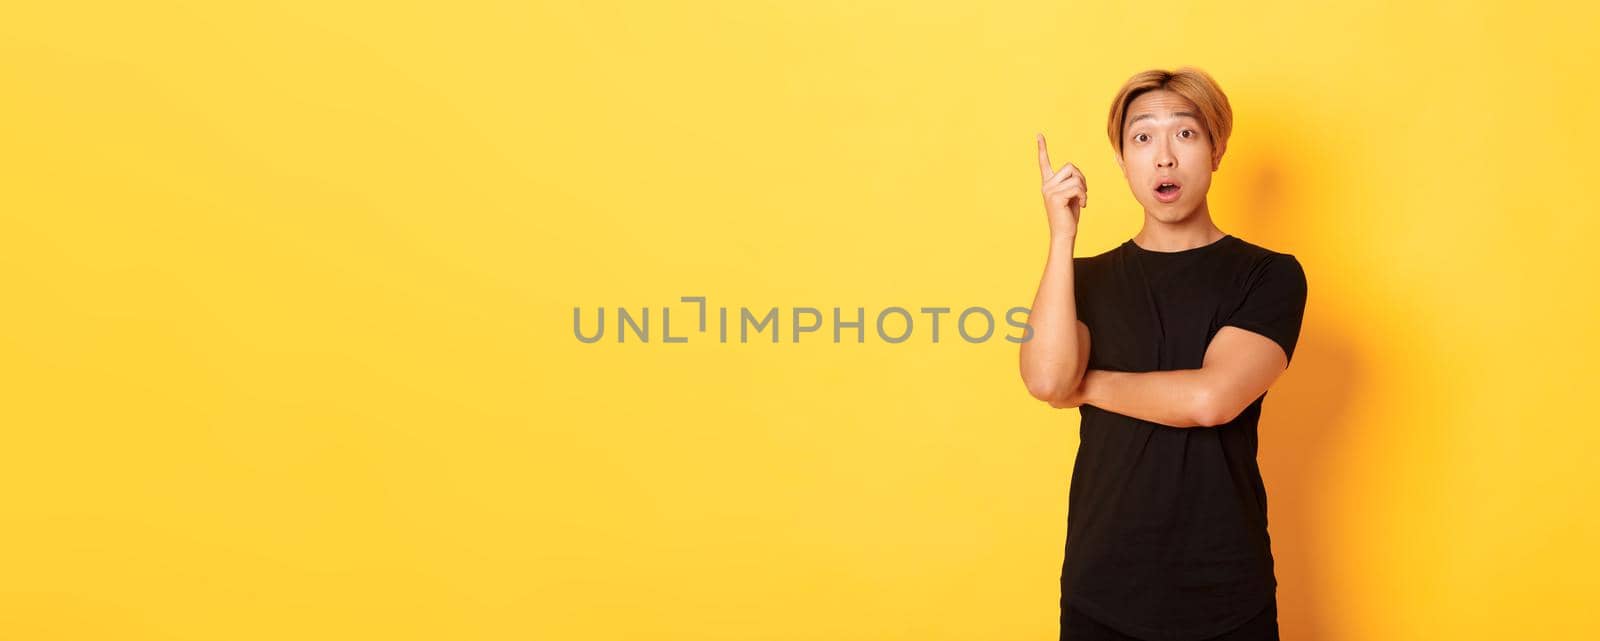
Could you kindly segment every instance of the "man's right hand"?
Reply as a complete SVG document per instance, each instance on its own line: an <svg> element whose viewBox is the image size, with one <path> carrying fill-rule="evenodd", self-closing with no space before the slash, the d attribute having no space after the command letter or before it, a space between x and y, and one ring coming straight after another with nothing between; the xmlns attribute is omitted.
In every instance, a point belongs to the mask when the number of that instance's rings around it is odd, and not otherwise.
<svg viewBox="0 0 1600 641"><path fill-rule="evenodd" d="M1053 170L1043 135L1039 133L1037 137L1039 162L1042 178L1042 194L1052 235L1076 237L1080 208L1087 205L1086 182L1081 172L1070 161L1058 171Z"/></svg>

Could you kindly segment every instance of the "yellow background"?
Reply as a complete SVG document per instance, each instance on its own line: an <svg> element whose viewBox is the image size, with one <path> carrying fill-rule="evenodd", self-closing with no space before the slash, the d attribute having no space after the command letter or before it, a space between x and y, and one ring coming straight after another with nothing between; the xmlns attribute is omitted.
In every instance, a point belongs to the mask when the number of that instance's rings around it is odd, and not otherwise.
<svg viewBox="0 0 1600 641"><path fill-rule="evenodd" d="M674 334L687 334L696 294L716 308L1028 306L1047 248L1033 133L1047 134L1056 163L1078 162L1091 184L1078 255L1099 254L1137 233L1141 218L1102 133L1110 98L1123 79L1146 67L1202 66L1230 93L1238 124L1209 201L1222 230L1300 257L1311 293L1295 364L1269 395L1261 430L1285 639L1559 639L1592 635L1600 563L1594 411L1597 239L1597 9L1583 3L1393 4L1373 0L1317 9L1282 3L484 3L21 3L0 10L0 363L0 639L47 639L1054 640L1059 567L1077 416L1030 399L1018 376L1014 343L931 342L831 344L830 325L798 344L690 342L581 344L572 334L573 307L674 307Z"/></svg>

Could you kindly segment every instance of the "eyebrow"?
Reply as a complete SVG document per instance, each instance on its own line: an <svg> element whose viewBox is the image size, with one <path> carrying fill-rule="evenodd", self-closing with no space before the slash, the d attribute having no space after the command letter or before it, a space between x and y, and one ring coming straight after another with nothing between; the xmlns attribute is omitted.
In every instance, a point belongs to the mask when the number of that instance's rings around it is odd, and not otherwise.
<svg viewBox="0 0 1600 641"><path fill-rule="evenodd" d="M1155 114L1147 112L1137 115L1128 121L1128 126L1132 126L1134 122L1146 118L1153 118ZM1197 115L1193 113L1185 111L1173 112L1174 117L1188 117L1198 121L1199 119Z"/></svg>

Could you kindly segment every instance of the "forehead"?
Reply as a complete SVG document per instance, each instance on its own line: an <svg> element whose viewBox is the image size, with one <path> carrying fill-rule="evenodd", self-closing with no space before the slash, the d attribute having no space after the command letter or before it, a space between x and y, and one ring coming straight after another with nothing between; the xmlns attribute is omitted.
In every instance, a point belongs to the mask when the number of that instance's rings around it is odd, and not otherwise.
<svg viewBox="0 0 1600 641"><path fill-rule="evenodd" d="M1168 90L1152 90L1139 95L1128 106L1126 124L1131 125L1137 120L1163 120L1173 118L1189 118L1198 122L1198 111L1193 103L1179 94Z"/></svg>

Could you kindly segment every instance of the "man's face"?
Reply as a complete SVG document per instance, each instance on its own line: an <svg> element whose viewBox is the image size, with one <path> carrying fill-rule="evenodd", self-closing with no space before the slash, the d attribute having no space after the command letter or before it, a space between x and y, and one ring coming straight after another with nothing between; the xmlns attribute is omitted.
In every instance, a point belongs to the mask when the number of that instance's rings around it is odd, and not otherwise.
<svg viewBox="0 0 1600 641"><path fill-rule="evenodd" d="M1193 104L1178 94L1165 90L1153 90L1142 94L1133 100L1126 112L1123 137L1123 152L1118 161L1134 195L1148 213L1165 222L1178 222L1192 214L1205 199L1213 172L1219 166L1213 159L1210 138ZM1177 184L1177 189L1158 189L1164 182Z"/></svg>

